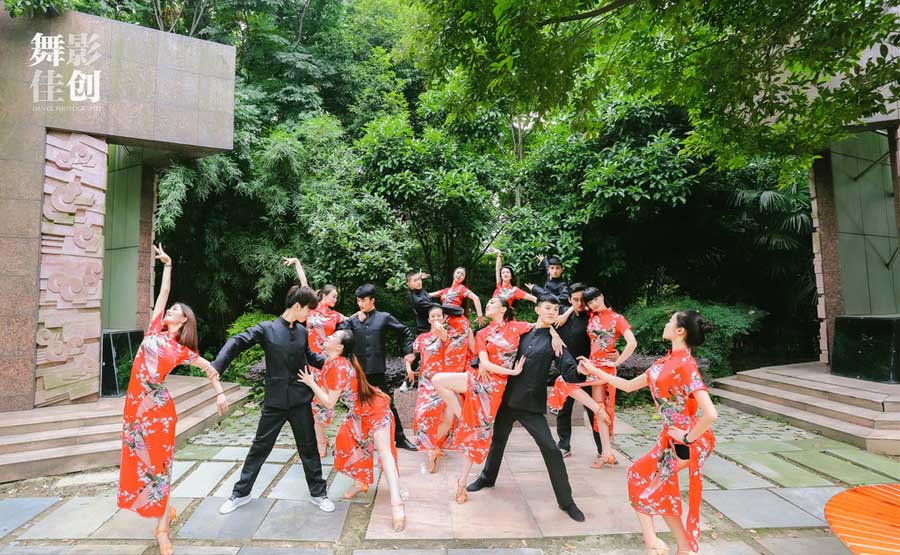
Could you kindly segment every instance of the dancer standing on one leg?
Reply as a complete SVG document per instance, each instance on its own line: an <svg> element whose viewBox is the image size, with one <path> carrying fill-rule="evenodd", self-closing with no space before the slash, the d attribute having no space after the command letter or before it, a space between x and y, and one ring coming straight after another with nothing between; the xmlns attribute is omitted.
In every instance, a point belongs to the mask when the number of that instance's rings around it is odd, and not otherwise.
<svg viewBox="0 0 900 555"><path fill-rule="evenodd" d="M583 295L587 285L580 283L574 283L569 287L571 308L557 320L555 327L571 353L576 358L590 355L590 339L587 333L587 326L590 315L584 303ZM571 417L574 404L574 397L568 396L558 413L556 422L558 441L558 445L564 457L569 457L571 453ZM602 453L602 445L600 436L597 430L591 430L597 450L598 458ZM586 407L592 426L595 421L595 414L591 409ZM590 391L592 387L587 385L586 390Z"/></svg>
<svg viewBox="0 0 900 555"><path fill-rule="evenodd" d="M419 449L426 451L428 472L432 473L436 471L437 451L440 447L437 430L442 420L445 406L434 390L431 379L444 370L444 358L449 339L444 314L440 305L433 305L429 313L430 331L418 335L414 343L413 350L418 356L421 370L414 415L414 436ZM411 363L407 362L407 372L412 373Z"/></svg>
<svg viewBox="0 0 900 555"><path fill-rule="evenodd" d="M484 317L482 311L482 306L479 297L465 286L466 270L464 267L458 267L454 270L453 277L453 282L451 286L428 294L433 298L439 298L441 304L454 305L462 307L465 299L467 298L471 300L475 306L477 318L476 321L478 325L484 325Z"/></svg>
<svg viewBox="0 0 900 555"><path fill-rule="evenodd" d="M545 416L547 379L551 364L555 361L566 379L574 381L582 379L578 373L576 361L565 348L559 356L554 354L550 329L559 316L559 302L554 296L546 295L539 298L535 308L538 318L534 329L521 337L517 352L517 368L521 366L521 372L508 378L506 388L494 422L493 435L489 452L480 476L466 488L468 492L475 492L494 485L498 476L506 444L515 422L521 423L535 441L540 450L548 471L558 506L574 520L581 522L586 518L574 502L563 457L552 436Z"/></svg>
<svg viewBox="0 0 900 555"><path fill-rule="evenodd" d="M216 394L216 404L220 417L228 411L228 403L219 380L219 374L208 361L198 355L196 318L189 306L175 302L169 309L165 309L171 286L172 260L160 247L154 246L155 258L164 263L161 287L152 312L150 325L135 356L124 405L120 473L117 501L119 507L133 511L143 516L158 519L155 535L161 555L172 555L173 549L169 535L171 523L176 519L175 509L168 505L174 454L177 414L172 398L163 381L177 365L187 364L204 369Z"/></svg>
<svg viewBox="0 0 900 555"><path fill-rule="evenodd" d="M514 285L515 274L511 266L502 264L502 252L498 249L496 250L495 269L496 287L492 296L497 297L508 303L510 307L515 308L516 301L523 299L533 303L537 300L535 296L526 292L518 287Z"/></svg>
<svg viewBox="0 0 900 555"><path fill-rule="evenodd" d="M354 353L355 341L353 332L343 330L335 333L326 340L325 347L328 359L323 366L324 385L320 385L311 372L301 372L298 377L312 389L317 399L326 407L333 408L340 397L348 409L347 417L339 429L336 439L334 469L354 480L354 485L342 496L346 499L351 499L361 492L365 492L374 481L374 450L379 452L379 462L386 477L389 488L393 515L393 529L401 532L405 526L405 513L400 490L396 451L393 439L394 428L389 396L369 383Z"/></svg>
<svg viewBox="0 0 900 555"><path fill-rule="evenodd" d="M696 555L699 548L700 507L702 499L702 466L716 444L711 425L717 418L717 411L706 389L691 350L704 342L705 337L712 329L695 310L673 313L661 336L672 344L669 353L655 362L646 372L631 380L622 379L599 369L586 359L581 359L580 371L588 373L600 381L627 392L649 387L663 426L651 451L635 461L628 469L628 484L629 496L640 523L648 555L662 555L668 553L668 547L656 536L652 515L661 515L677 541L679 555ZM682 506L678 472L689 467L689 504L686 524L681 523ZM698 407L702 414L697 416Z"/></svg>
<svg viewBox="0 0 900 555"><path fill-rule="evenodd" d="M388 330L393 330L401 335L403 340L403 348L406 360L411 362L414 358L412 351L413 336L411 331L395 317L389 313L376 310L375 303L376 286L370 284L364 284L356 289L355 295L359 311L339 324L338 329L345 329L353 332L355 337L355 352L370 384L380 389L391 397L391 408L394 418L396 447L414 451L416 447L406 437L393 401L393 392L388 386L386 378L386 366L385 341Z"/></svg>
<svg viewBox="0 0 900 555"><path fill-rule="evenodd" d="M240 479L235 485L231 497L220 507L220 513L226 514L251 501L250 492L263 464L271 452L285 423L289 421L295 439L309 489L311 502L327 513L335 510L335 505L326 497L326 482L322 477L321 460L317 449L311 403L313 396L312 390L297 379L297 373L309 363L320 369L326 359L309 348L307 330L302 324L317 305L316 293L310 288L294 285L288 290L283 314L275 320L262 322L229 339L220 351L212 365L222 374L236 356L254 345L262 345L266 365L264 402L256 434L243 466Z"/></svg>
<svg viewBox="0 0 900 555"><path fill-rule="evenodd" d="M604 369L607 373L615 374L616 368L631 356L637 345L636 339L624 317L606 306L603 295L597 288L589 287L584 291L583 298L591 312L586 331L591 340L590 357L593 364ZM597 468L617 463L611 447L615 409L615 388L610 386L593 387L593 397L581 388L593 384L596 380L592 378L578 384L568 383L560 377L556 381L548 400L548 407L551 412L558 412L563 406L567 397L571 396L595 413L594 429L599 432L603 454L597 458L591 466ZM625 338L626 348L617 356L616 343L621 336Z"/></svg>
<svg viewBox="0 0 900 555"><path fill-rule="evenodd" d="M306 324L310 349L317 354L324 354L324 342L326 338L333 334L338 324L346 317L334 309L337 303L338 295L336 286L327 284L316 292L319 305L309 314ZM315 397L312 403L316 435L320 458L326 457L329 445L325 430L331 423L334 413L333 409L323 407ZM294 267L301 285L308 288L307 278L298 258L283 258L283 265ZM321 371L313 373L318 377Z"/></svg>

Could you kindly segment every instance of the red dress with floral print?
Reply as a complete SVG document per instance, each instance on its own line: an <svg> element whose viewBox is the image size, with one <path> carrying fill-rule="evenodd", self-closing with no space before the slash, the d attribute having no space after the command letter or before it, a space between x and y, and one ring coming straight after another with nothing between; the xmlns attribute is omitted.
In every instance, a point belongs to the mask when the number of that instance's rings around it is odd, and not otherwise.
<svg viewBox="0 0 900 555"><path fill-rule="evenodd" d="M335 357L326 361L323 366L324 387L330 391L341 390L341 399L348 410L347 417L341 425L335 438L334 469L359 482L371 485L374 481L374 434L386 426L390 431L390 445L396 462L397 456L394 441L394 427L389 398L382 394L374 396L369 403L360 403L358 399L358 382L356 371L348 359L344 357Z"/></svg>
<svg viewBox="0 0 900 555"><path fill-rule="evenodd" d="M454 284L439 291L439 297L442 305L443 304L458 306L462 306L463 302L470 291L466 286L461 283L454 283Z"/></svg>
<svg viewBox="0 0 900 555"><path fill-rule="evenodd" d="M462 405L462 417L454 432L454 448L461 450L466 457L476 464L481 464L486 458L492 438L494 420L504 393L508 376L503 374L487 373L483 378L476 369L469 369L468 384ZM476 334L476 349L477 353L486 352L489 361L510 370L513 366L521 336L532 329L533 324L517 321L499 323L493 322Z"/></svg>
<svg viewBox="0 0 900 555"><path fill-rule="evenodd" d="M324 340L334 333L337 325L346 318L341 313L321 303L309 314L306 324L308 332L308 342L311 351L321 354L324 352ZM313 414L316 421L326 426L330 425L335 411L322 406L315 397L312 402ZM310 366L317 380L321 384L322 370Z"/></svg>
<svg viewBox="0 0 900 555"><path fill-rule="evenodd" d="M175 334L162 330L164 314L160 313L151 323L135 356L124 405L120 475L117 502L119 507L134 511L145 517L161 517L164 513L170 491L172 464L175 446L176 410L171 395L163 383L168 374L177 366L190 363L198 358L198 354L177 342Z"/></svg>
<svg viewBox="0 0 900 555"><path fill-rule="evenodd" d="M522 299L526 296L526 292L520 288L514 285L510 285L509 287L505 287L500 283L498 282L492 296L505 301L511 306L518 300Z"/></svg>
<svg viewBox="0 0 900 555"><path fill-rule="evenodd" d="M663 426L651 451L635 461L628 469L628 489L630 501L636 510L649 515L682 516L682 502L677 469L677 460L673 440L667 435L670 427L689 430L696 424L698 404L694 396L697 391L707 390L695 360L688 350L671 351L655 362L646 372L648 385ZM702 498L702 467L715 445L713 430L709 429L688 446L690 451L689 474L688 513L686 528L692 551L698 552L700 507Z"/></svg>
<svg viewBox="0 0 900 555"><path fill-rule="evenodd" d="M590 339L590 359L594 365L610 374L616 375L616 367L608 365L607 356L616 352L616 343L630 327L624 316L608 309L597 312L591 311L587 327L587 332ZM596 385L596 380L589 376L584 382L576 383L570 383L563 380L561 376L556 379L552 392L548 396L548 409L555 414L561 410L567 398L576 388ZM615 409L615 388L607 384L605 409L609 420L609 432L612 437Z"/></svg>
<svg viewBox="0 0 900 555"><path fill-rule="evenodd" d="M437 393L431 380L433 376L445 370L444 360L448 341L444 341L433 332L429 331L418 336L413 344L413 351L420 355L420 373L413 422L415 442L421 449L430 450L439 447L442 442L437 438L437 430L443 415L445 404Z"/></svg>

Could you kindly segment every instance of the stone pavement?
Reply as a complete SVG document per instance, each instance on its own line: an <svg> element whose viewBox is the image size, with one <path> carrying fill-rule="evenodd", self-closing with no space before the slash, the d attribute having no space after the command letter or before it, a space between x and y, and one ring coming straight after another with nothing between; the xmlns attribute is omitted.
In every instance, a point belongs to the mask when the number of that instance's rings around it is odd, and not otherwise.
<svg viewBox="0 0 900 555"><path fill-rule="evenodd" d="M572 553L644 554L636 519L627 501L625 473L629 457L643 455L658 430L658 419L646 408L622 409L615 439L622 464L603 470L589 469L593 448L586 426L573 429L573 456L566 460L576 500L588 517L585 523L575 523L556 507L541 457L523 428L513 430L497 487L473 494L465 505L455 504L453 485L461 461L456 453L442 459L437 474L424 472L424 454L400 451L401 480L407 495L408 528L400 534L391 531L389 499L383 483L352 503L338 500L351 481L331 471L331 458L323 461L331 497L336 500L336 513L323 514L308 502L309 495L288 427L283 433L252 492L256 500L228 516L216 512L230 491L254 432L258 414L252 409L197 437L176 454L172 503L180 513L172 534L178 555L346 554L525 555ZM828 531L821 508L831 496L851 485L900 481L900 463L781 423L722 407L715 429L720 442L706 466L701 546L703 554L803 554L832 555L849 553ZM115 507L115 470L3 486L0 490L0 555L96 554L109 555L154 555L157 551L151 534L155 522ZM657 523L663 539L672 540L661 522Z"/></svg>

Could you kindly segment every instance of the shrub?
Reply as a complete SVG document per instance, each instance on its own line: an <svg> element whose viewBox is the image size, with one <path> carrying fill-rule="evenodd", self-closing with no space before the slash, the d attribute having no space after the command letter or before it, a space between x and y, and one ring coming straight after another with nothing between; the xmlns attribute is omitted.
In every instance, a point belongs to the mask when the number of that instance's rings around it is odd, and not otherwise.
<svg viewBox="0 0 900 555"><path fill-rule="evenodd" d="M236 357L221 377L222 381L235 382L252 388L254 398L259 398L262 394L264 386L263 372L264 366L263 362L264 356L263 350L259 345L255 345ZM227 331L228 337L236 335L261 322L274 319L274 315L257 311L253 311L244 314L237 318Z"/></svg>
<svg viewBox="0 0 900 555"><path fill-rule="evenodd" d="M694 350L694 356L708 361L708 369L704 372L706 380L731 374L731 359L734 350L741 339L756 330L766 313L753 307L745 305L728 305L698 301L687 297L673 297L648 305L633 305L624 312L638 341L638 352L658 356L668 351L669 343L661 338L664 326L674 312L682 310L693 309L699 311L702 317L715 326L715 330L707 336L704 344Z"/></svg>

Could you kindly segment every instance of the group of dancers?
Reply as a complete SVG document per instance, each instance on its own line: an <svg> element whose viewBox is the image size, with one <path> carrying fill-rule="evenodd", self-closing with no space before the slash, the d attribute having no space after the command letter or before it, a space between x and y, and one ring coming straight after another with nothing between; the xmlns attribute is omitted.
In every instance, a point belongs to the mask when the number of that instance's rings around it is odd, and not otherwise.
<svg viewBox="0 0 900 555"><path fill-rule="evenodd" d="M335 310L337 291L331 284L312 290L299 260L285 257L282 263L295 268L299 282L288 290L283 313L275 320L262 322L229 339L211 363L197 354L197 321L189 306L176 302L166 311L171 279L171 260L159 245L155 257L165 265L151 323L135 359L125 403L118 506L158 519L156 537L162 554L173 552L168 530L176 515L168 502L174 453L175 407L163 380L176 365L189 364L205 370L222 415L229 409L219 378L235 357L255 344L262 347L266 361L265 393L257 431L232 494L219 510L224 515L251 501L250 492L286 421L291 425L313 505L329 513L336 508L327 495L320 462L332 447L325 433L340 399L348 411L333 441L334 469L355 481L343 496L348 499L368 490L375 480L374 457L376 452L389 489L394 531L402 531L406 523L396 448L424 451L426 470L434 473L445 450L458 450L464 459L453 493L457 503L467 503L469 494L494 486L513 424L518 421L533 438L544 459L558 506L577 522L586 518L574 502L564 460L571 452L571 411L576 400L588 409L598 454L592 466L601 469L617 463L611 444L615 417L615 392L649 387L663 425L653 449L628 468L628 491L650 555L668 554L668 547L656 535L651 515L662 515L677 542L679 555L698 552L702 465L716 443L710 427L717 415L691 352L712 328L693 309L674 313L662 332L672 349L638 377L628 381L616 376L616 368L632 355L638 343L624 316L610 309L598 288L565 281L559 257L539 258L548 278L544 285L516 286L514 272L496 251L496 288L482 311L481 299L465 285L466 269L454 269L452 285L433 293L423 290L424 272L408 272L409 301L415 317L417 336L393 315L376 309L376 287L366 283L355 290L358 311L347 318ZM386 334L391 330L402 338L408 382L418 382L412 440L405 435L386 378ZM678 471L690 468L689 512L683 524ZM533 302L537 320L531 324L515 319L516 303ZM464 308L466 298L474 305L480 330L475 333ZM558 441L553 439L544 413L548 410L557 414ZM468 484L468 475L475 464L484 464L478 477ZM547 385L553 366L560 372L548 396ZM616 348L620 337L626 344L620 353Z"/></svg>

